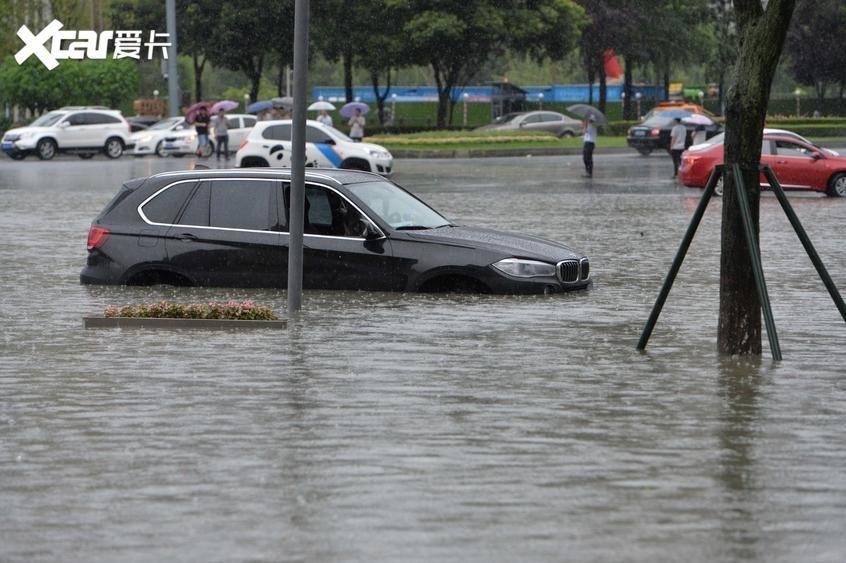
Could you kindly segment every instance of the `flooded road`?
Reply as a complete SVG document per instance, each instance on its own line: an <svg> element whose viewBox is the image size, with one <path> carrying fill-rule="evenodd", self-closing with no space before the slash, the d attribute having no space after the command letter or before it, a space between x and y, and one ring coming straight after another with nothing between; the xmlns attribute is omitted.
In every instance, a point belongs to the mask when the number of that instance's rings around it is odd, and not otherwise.
<svg viewBox="0 0 846 563"><path fill-rule="evenodd" d="M83 330L80 317L116 305L167 298L184 302L245 297L284 311L284 291L87 287L78 284L89 223L127 178L191 165L187 159L0 162L0 284L0 561L10 561L734 561L842 561L846 546L846 328L772 195L762 200L762 255L785 361L755 360L719 359L716 349L720 200L708 211L645 355L633 349L700 194L670 181L669 157L596 156L596 178L583 180L579 157L399 161L395 179L458 223L530 233L570 244L591 256L595 286L588 292L533 297L416 295L306 291L303 317L284 332ZM846 290L846 200L801 195L790 198L838 286Z"/></svg>

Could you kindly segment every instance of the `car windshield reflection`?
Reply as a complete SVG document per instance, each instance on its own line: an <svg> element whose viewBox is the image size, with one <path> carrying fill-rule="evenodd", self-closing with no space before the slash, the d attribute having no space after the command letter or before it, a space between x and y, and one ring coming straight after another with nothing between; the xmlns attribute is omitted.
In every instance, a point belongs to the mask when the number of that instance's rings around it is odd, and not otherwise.
<svg viewBox="0 0 846 563"><path fill-rule="evenodd" d="M374 181L347 185L348 189L382 220L394 229L401 230L431 229L450 225L449 221L418 199L388 181Z"/></svg>
<svg viewBox="0 0 846 563"><path fill-rule="evenodd" d="M165 119L157 122L148 129L155 130L168 129L173 126L181 122L183 118L177 117L178 118Z"/></svg>

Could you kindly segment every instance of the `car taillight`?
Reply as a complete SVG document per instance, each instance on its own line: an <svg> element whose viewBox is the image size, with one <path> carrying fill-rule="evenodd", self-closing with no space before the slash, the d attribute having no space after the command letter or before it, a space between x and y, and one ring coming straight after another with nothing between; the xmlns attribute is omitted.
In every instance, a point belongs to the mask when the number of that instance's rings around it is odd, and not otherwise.
<svg viewBox="0 0 846 563"><path fill-rule="evenodd" d="M687 165L693 165L699 158L700 157L689 156L684 158L684 163Z"/></svg>
<svg viewBox="0 0 846 563"><path fill-rule="evenodd" d="M651 130L650 135L653 136L659 136L660 134L660 130L659 128L655 128Z"/></svg>
<svg viewBox="0 0 846 563"><path fill-rule="evenodd" d="M101 227L93 226L89 228L87 244L87 249L90 251L100 247L108 237L110 233L109 229Z"/></svg>
<svg viewBox="0 0 846 563"><path fill-rule="evenodd" d="M239 146L239 150L243 148L248 144L248 140L246 139L245 138Z"/></svg>

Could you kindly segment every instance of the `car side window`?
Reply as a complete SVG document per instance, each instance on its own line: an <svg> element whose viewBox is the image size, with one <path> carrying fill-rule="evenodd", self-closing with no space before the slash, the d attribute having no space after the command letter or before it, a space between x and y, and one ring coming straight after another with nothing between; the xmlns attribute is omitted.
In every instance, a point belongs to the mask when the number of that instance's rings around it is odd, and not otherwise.
<svg viewBox="0 0 846 563"><path fill-rule="evenodd" d="M282 124L280 125L274 125L266 128L262 133L263 138L271 140L291 141L291 124Z"/></svg>
<svg viewBox="0 0 846 563"><path fill-rule="evenodd" d="M202 182L195 191L178 220L178 224L193 226L209 226L210 188L210 182Z"/></svg>
<svg viewBox="0 0 846 563"><path fill-rule="evenodd" d="M523 120L523 123L527 124L538 123L541 121L541 114L534 114L527 117Z"/></svg>
<svg viewBox="0 0 846 563"><path fill-rule="evenodd" d="M761 151L762 155L771 155L773 154L772 147L772 141L765 139L762 143L762 147Z"/></svg>
<svg viewBox="0 0 846 563"><path fill-rule="evenodd" d="M211 193L209 225L213 227L245 229L264 231L270 231L277 227L275 191L276 183L271 181L243 179L234 179L211 182Z"/></svg>
<svg viewBox="0 0 846 563"><path fill-rule="evenodd" d="M305 201L304 232L308 234L343 237L362 237L362 215L350 202L336 193L320 186L306 185L305 190Z"/></svg>
<svg viewBox="0 0 846 563"><path fill-rule="evenodd" d="M543 114L542 115L542 121L547 122L560 121L562 117L558 115L553 113L545 113Z"/></svg>
<svg viewBox="0 0 846 563"><path fill-rule="evenodd" d="M326 144L330 144L334 143L334 142L329 135L317 128L312 126L306 126L306 142L311 143Z"/></svg>
<svg viewBox="0 0 846 563"><path fill-rule="evenodd" d="M65 121L71 126L75 126L86 125L87 121L86 114L82 113L77 113L69 116Z"/></svg>
<svg viewBox="0 0 846 563"><path fill-rule="evenodd" d="M776 140L776 151L779 156L807 158L812 158L812 151L808 148L802 145L790 141L782 140Z"/></svg>
<svg viewBox="0 0 846 563"><path fill-rule="evenodd" d="M178 213L184 204L187 198L196 186L196 182L182 182L171 186L162 191L142 207L142 211L149 221L155 223L168 224L173 224Z"/></svg>
<svg viewBox="0 0 846 563"><path fill-rule="evenodd" d="M240 122L238 118L227 118L227 127L230 129L236 129L240 128Z"/></svg>
<svg viewBox="0 0 846 563"><path fill-rule="evenodd" d="M257 121L255 117L244 117L242 118L243 122L243 127L248 128L254 127Z"/></svg>
<svg viewBox="0 0 846 563"><path fill-rule="evenodd" d="M105 114L97 113L86 113L85 116L86 124L90 125L101 124L120 123L120 119L115 116Z"/></svg>

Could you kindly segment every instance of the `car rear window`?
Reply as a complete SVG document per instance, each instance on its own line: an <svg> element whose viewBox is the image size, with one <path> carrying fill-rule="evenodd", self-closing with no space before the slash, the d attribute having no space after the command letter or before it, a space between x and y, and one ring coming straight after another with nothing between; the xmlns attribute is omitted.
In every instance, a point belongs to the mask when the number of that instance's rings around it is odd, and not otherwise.
<svg viewBox="0 0 846 563"><path fill-rule="evenodd" d="M196 226L209 226L210 182L203 182L195 192L191 199L186 206L179 219L177 224Z"/></svg>
<svg viewBox="0 0 846 563"><path fill-rule="evenodd" d="M156 223L167 224L173 224L178 213L184 204L186 199L190 194L196 185L196 182L182 182L171 186L162 191L142 207L142 211L149 221Z"/></svg>

